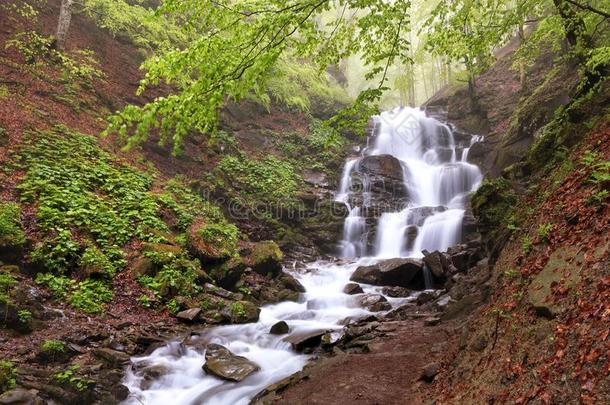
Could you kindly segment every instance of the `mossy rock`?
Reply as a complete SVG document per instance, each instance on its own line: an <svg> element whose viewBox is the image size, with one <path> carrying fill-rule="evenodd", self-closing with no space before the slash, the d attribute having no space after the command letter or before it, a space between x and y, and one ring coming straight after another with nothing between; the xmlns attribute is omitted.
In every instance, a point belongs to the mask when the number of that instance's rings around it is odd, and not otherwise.
<svg viewBox="0 0 610 405"><path fill-rule="evenodd" d="M244 272L246 265L240 257L234 257L221 264L211 269L210 275L217 285L225 289L234 290L237 284L240 280Z"/></svg>
<svg viewBox="0 0 610 405"><path fill-rule="evenodd" d="M171 256L169 255L179 256L183 253L183 249L178 246L173 245L169 244L155 243L144 243L141 250L145 253L156 253L162 255Z"/></svg>
<svg viewBox="0 0 610 405"><path fill-rule="evenodd" d="M0 202L0 260L12 261L16 261L20 259L22 255L22 251L26 241L21 220L21 212L19 206L14 203L10 203Z"/></svg>
<svg viewBox="0 0 610 405"><path fill-rule="evenodd" d="M282 270L282 266L283 254L278 245L273 241L264 241L256 244L252 250L251 255L246 259L246 263L256 272L262 275L274 277L278 276Z"/></svg>
<svg viewBox="0 0 610 405"><path fill-rule="evenodd" d="M234 225L226 223L209 223L202 219L199 219L194 221L187 231L187 247L191 254L198 258L204 263L217 263L232 257L237 251L238 229Z"/></svg>
<svg viewBox="0 0 610 405"><path fill-rule="evenodd" d="M235 323L239 324L257 322L259 318L260 312L260 308L254 304L248 301L235 301L230 303L229 303L223 312L230 319L231 323Z"/></svg>
<svg viewBox="0 0 610 405"><path fill-rule="evenodd" d="M136 277L143 276L155 276L157 268L154 263L153 260L148 257L144 256L138 256L133 262L131 266L132 272Z"/></svg>

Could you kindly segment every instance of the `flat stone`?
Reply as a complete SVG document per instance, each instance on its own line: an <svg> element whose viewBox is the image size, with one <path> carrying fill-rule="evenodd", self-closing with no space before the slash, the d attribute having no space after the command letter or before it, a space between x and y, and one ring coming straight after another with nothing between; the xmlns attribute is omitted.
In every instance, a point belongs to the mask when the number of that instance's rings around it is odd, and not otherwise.
<svg viewBox="0 0 610 405"><path fill-rule="evenodd" d="M196 320L200 314L202 310L201 308L192 308L177 313L175 318L177 318L184 321L192 322Z"/></svg>
<svg viewBox="0 0 610 405"><path fill-rule="evenodd" d="M439 317L429 317L425 319L424 320L424 325L427 326L434 326L439 324L441 320Z"/></svg>
<svg viewBox="0 0 610 405"><path fill-rule="evenodd" d="M130 359L129 355L123 352L107 348L100 348L93 351L94 355L99 358L103 360L107 363L112 366L116 366L125 364L129 363Z"/></svg>
<svg viewBox="0 0 610 405"><path fill-rule="evenodd" d="M326 332L326 330L316 330L314 331L304 332L290 335L283 339L285 341L291 344L294 350L298 351L302 351L307 348L318 347L321 343L322 337Z"/></svg>
<svg viewBox="0 0 610 405"><path fill-rule="evenodd" d="M240 382L256 371L260 370L260 366L244 357L236 355L223 346L216 344L210 344L207 348L205 356L206 362L203 366L204 371L207 373L229 381Z"/></svg>

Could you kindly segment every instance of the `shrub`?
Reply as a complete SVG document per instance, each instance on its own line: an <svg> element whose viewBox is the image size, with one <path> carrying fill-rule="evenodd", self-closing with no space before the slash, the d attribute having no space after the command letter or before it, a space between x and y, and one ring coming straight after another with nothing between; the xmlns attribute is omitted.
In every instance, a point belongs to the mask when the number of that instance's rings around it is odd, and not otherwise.
<svg viewBox="0 0 610 405"><path fill-rule="evenodd" d="M549 223L545 223L540 225L537 231L537 233L540 239L544 241L548 241L549 235L553 228L553 224Z"/></svg>
<svg viewBox="0 0 610 405"><path fill-rule="evenodd" d="M104 305L112 300L112 292L103 281L90 279L80 282L74 290L70 298L70 304L75 308L80 309L88 313L99 313L103 311Z"/></svg>
<svg viewBox="0 0 610 405"><path fill-rule="evenodd" d="M4 246L9 247L17 247L22 246L25 242L25 235L22 228L21 219L21 212L19 206L14 203L8 203L0 202L0 247Z"/></svg>
<svg viewBox="0 0 610 405"><path fill-rule="evenodd" d="M233 316L238 319L242 319L246 317L246 310L242 302L233 302L230 306L230 310Z"/></svg>
<svg viewBox="0 0 610 405"><path fill-rule="evenodd" d="M53 340L46 340L42 343L41 348L41 350L47 353L52 354L58 354L63 353L67 350L66 349L65 343L59 340L51 339Z"/></svg>
<svg viewBox="0 0 610 405"><path fill-rule="evenodd" d="M13 363L9 361L4 360L0 360L0 393L11 389L15 388L16 384L16 378L15 367Z"/></svg>
<svg viewBox="0 0 610 405"><path fill-rule="evenodd" d="M11 274L7 272L1 271L0 274L0 303L8 303L10 300L10 296L11 288L18 282Z"/></svg>

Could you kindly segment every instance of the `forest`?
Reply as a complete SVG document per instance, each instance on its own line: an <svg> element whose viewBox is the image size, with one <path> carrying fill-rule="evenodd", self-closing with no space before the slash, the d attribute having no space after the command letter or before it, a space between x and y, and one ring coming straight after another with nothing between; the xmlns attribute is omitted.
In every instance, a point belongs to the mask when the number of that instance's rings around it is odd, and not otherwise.
<svg viewBox="0 0 610 405"><path fill-rule="evenodd" d="M610 74L610 4L604 0L3 0L0 4L0 404L151 404L610 404Z"/></svg>

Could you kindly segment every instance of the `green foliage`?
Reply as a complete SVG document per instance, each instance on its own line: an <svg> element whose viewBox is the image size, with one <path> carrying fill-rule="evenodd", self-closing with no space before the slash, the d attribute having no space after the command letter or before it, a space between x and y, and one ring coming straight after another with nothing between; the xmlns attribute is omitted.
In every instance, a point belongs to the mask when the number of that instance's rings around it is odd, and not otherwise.
<svg viewBox="0 0 610 405"><path fill-rule="evenodd" d="M53 47L54 38L41 35L34 31L19 32L15 38L7 41L5 47L10 48L12 47L16 49L24 56L27 66L36 69L48 64L58 67L61 71L63 75L63 79L67 81L75 80L79 80L89 84L94 80L104 78L103 72L97 67L99 63L94 57L92 52L88 50L75 50L68 53L59 51Z"/></svg>
<svg viewBox="0 0 610 405"><path fill-rule="evenodd" d="M41 348L41 350L50 354L58 354L63 353L66 351L66 347L65 343L59 340L52 339L50 340L46 340L42 343Z"/></svg>
<svg viewBox="0 0 610 405"><path fill-rule="evenodd" d="M243 191L247 195L253 196L256 200L268 203L277 203L291 198L294 194L297 188L297 182L299 178L292 164L281 160L273 156L268 156L260 160L256 160L243 155L239 156L225 156L219 163L215 170L217 174L226 176L229 182L233 187Z"/></svg>
<svg viewBox="0 0 610 405"><path fill-rule="evenodd" d="M104 305L112 300L112 291L103 281L99 280L88 279L79 283L72 292L69 302L74 308L82 310L88 313L100 313L104 310Z"/></svg>
<svg viewBox="0 0 610 405"><path fill-rule="evenodd" d="M21 219L21 211L19 206L14 203L10 203L0 202L0 246L8 246L19 247L23 245L25 241L25 235L22 228Z"/></svg>
<svg viewBox="0 0 610 405"><path fill-rule="evenodd" d="M224 223L226 220L221 210L216 206L210 203L187 187L179 179L171 179L164 184L165 188L163 193L157 195L157 199L161 207L171 211L177 220L177 230L184 232L189 228L195 217L204 217L210 222Z"/></svg>
<svg viewBox="0 0 610 405"><path fill-rule="evenodd" d="M10 300L10 295L12 287L17 284L17 280L9 273L4 271L0 271L0 303L8 303Z"/></svg>
<svg viewBox="0 0 610 405"><path fill-rule="evenodd" d="M15 388L16 384L16 376L15 367L13 363L9 361L5 360L0 360L0 393Z"/></svg>
<svg viewBox="0 0 610 405"><path fill-rule="evenodd" d="M543 223L545 224L540 224L539 228L538 226L537 234L540 239L548 242L550 234L553 228L553 224L551 223Z"/></svg>
<svg viewBox="0 0 610 405"><path fill-rule="evenodd" d="M27 323L32 318L32 314L31 311L27 310L19 310L18 313L18 317L21 323Z"/></svg>
<svg viewBox="0 0 610 405"><path fill-rule="evenodd" d="M158 99L143 107L129 106L110 118L109 131L115 131L132 146L147 138L152 128L160 128L162 142L172 141L177 152L184 136L192 130L213 132L217 123L218 111L227 99L237 100L264 93L269 82L278 72L278 62L314 57L321 70L337 63L350 54L358 54L370 69L365 75L368 79L379 78L379 86L362 92L357 102L360 107L368 102L379 99L387 79L387 69L394 61L408 62L408 21L410 1L366 0L353 5L354 10L361 9L361 13L349 11L352 2L347 1L255 0L222 1L165 0L157 15L172 18L181 18L183 30L192 37L186 47L170 50L145 62L146 75L139 91L166 81L179 91ZM276 86L275 94L285 98L291 103L305 108L307 101L289 94L290 89L284 87L278 91ZM342 11L322 24L320 17L334 7ZM317 92L328 93L317 86Z"/></svg>
<svg viewBox="0 0 610 405"><path fill-rule="evenodd" d="M530 237L526 235L526 236L523 237L522 242L522 249L525 255L529 254L533 249L533 243Z"/></svg>
<svg viewBox="0 0 610 405"><path fill-rule="evenodd" d="M71 365L68 369L55 373L52 377L53 380L58 383L63 385L68 384L78 391L84 391L90 387L95 382L93 381L78 375L77 373L80 368L78 365Z"/></svg>
<svg viewBox="0 0 610 405"><path fill-rule="evenodd" d="M191 296L202 290L197 283L201 270L198 260L189 260L184 257L177 257L162 266L161 270L153 277L145 275L138 278L139 283L144 287L150 290L157 298L166 300L171 309L172 306L170 302L172 298L178 295L185 296ZM150 304L150 299L141 298L141 304Z"/></svg>
<svg viewBox="0 0 610 405"><path fill-rule="evenodd" d="M105 282L101 280L86 279L80 283L65 276L59 276L49 273L39 273L35 281L38 284L46 286L51 292L55 300L67 300L72 307L88 313L99 313L103 311L104 305L112 300L112 292Z"/></svg>
<svg viewBox="0 0 610 405"><path fill-rule="evenodd" d="M588 205L597 206L603 206L604 203L608 200L610 196L610 192L608 190L602 189L604 190L599 190L594 192L591 196L587 197L586 201L584 202Z"/></svg>
<svg viewBox="0 0 610 405"><path fill-rule="evenodd" d="M52 295L54 299L59 300L64 300L68 295L74 287L77 282L65 276L57 276L53 274L49 273L39 273L36 278L35 282L48 288Z"/></svg>
<svg viewBox="0 0 610 405"><path fill-rule="evenodd" d="M280 58L273 71L266 85L266 92L260 97L269 108L270 99L264 96L269 95L276 103L300 111L309 112L312 107L312 102L319 106L331 106L335 104L347 104L349 99L344 89L339 86L326 72L322 72L309 63L291 58Z"/></svg>
<svg viewBox="0 0 610 405"><path fill-rule="evenodd" d="M517 199L508 180L500 177L496 179L488 179L484 180L478 190L472 196L471 200L474 213L479 219L482 231L495 233L501 224L515 224L518 220L512 215Z"/></svg>
<svg viewBox="0 0 610 405"><path fill-rule="evenodd" d="M101 250L92 245L87 247L80 257L80 267L86 270L91 270L87 273L102 273L111 277L116 273L116 268L110 259Z"/></svg>
<svg viewBox="0 0 610 405"><path fill-rule="evenodd" d="M0 85L0 99L6 98L10 95L8 87L5 85Z"/></svg>
<svg viewBox="0 0 610 405"><path fill-rule="evenodd" d="M18 187L23 201L37 205L37 226L43 241L32 254L33 259L43 264L52 272L62 274L81 264L96 264L102 266L110 275L126 266L122 247L135 237L147 241L155 241L159 239L155 231L167 231L167 226L158 216L159 207L154 194L150 192L152 178L127 166L118 164L111 156L96 145L95 139L69 130L63 127L55 127L52 131L29 133L26 142L18 156L26 173L24 180Z"/></svg>
<svg viewBox="0 0 610 405"><path fill-rule="evenodd" d="M243 303L239 302L233 302L230 306L230 310L233 316L237 319L242 319L246 317L246 310Z"/></svg>
<svg viewBox="0 0 610 405"><path fill-rule="evenodd" d="M239 234L239 230L235 225L226 223L213 223L209 224L205 223L197 231L197 235L207 244L214 247L218 252L219 256L225 257L229 257L235 254L237 250L237 243Z"/></svg>
<svg viewBox="0 0 610 405"><path fill-rule="evenodd" d="M136 46L156 51L173 47L182 43L186 40L185 30L181 30L179 24L173 22L163 14L156 14L154 9L145 7L139 4L141 0L136 2L120 0L84 0L83 12L94 20L98 26L107 30L114 36L128 37Z"/></svg>

